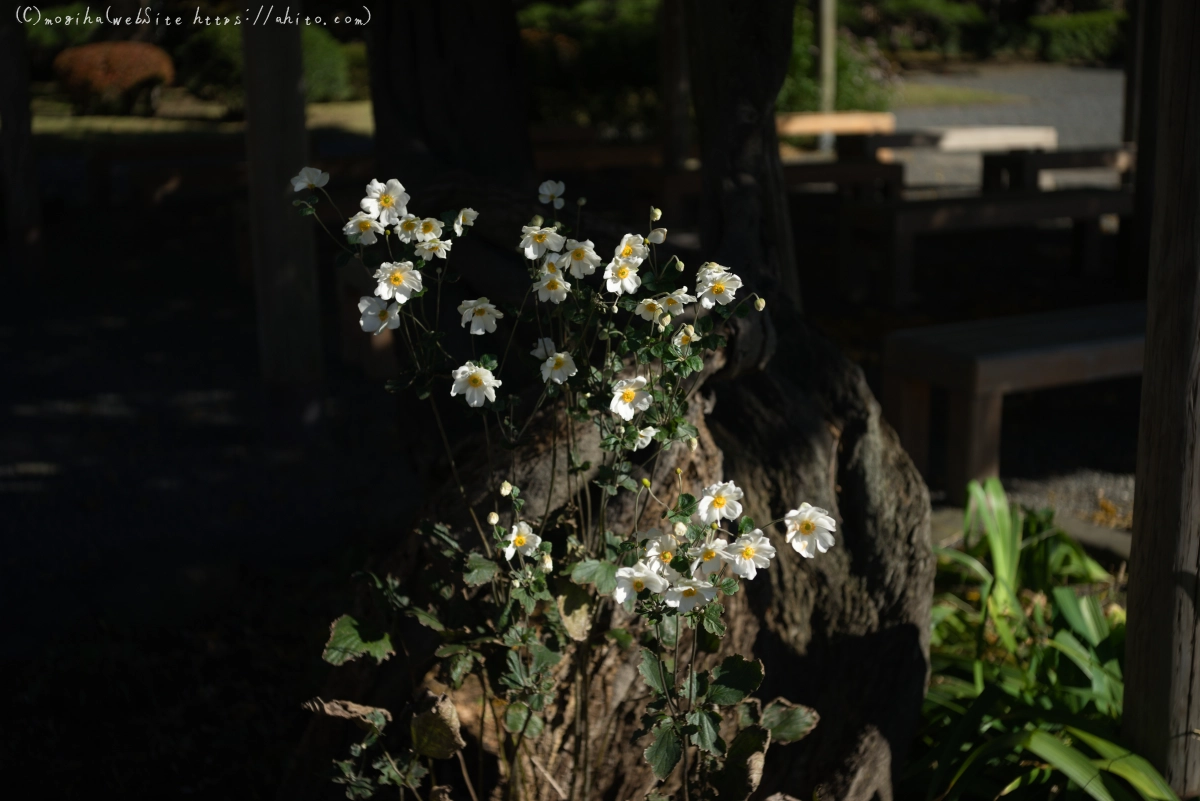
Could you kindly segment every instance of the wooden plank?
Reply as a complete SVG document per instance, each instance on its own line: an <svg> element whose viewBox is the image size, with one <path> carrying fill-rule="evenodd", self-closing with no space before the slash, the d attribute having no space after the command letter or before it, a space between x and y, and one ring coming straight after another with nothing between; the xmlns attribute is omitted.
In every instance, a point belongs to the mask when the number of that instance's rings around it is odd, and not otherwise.
<svg viewBox="0 0 1200 801"><path fill-rule="evenodd" d="M776 131L779 136L816 136L829 132L839 135L860 134L891 133L895 131L895 115L889 112L835 112L829 113L811 112L777 113L776 118Z"/></svg>
<svg viewBox="0 0 1200 801"><path fill-rule="evenodd" d="M1002 193L962 198L946 198L861 205L854 210L856 229L888 231L893 228L914 233L924 233L942 230L966 230L1011 227L1030 224L1045 220L1062 218L1079 219L1111 214L1123 215L1132 212L1133 194L1124 190L1081 189L1048 192Z"/></svg>
<svg viewBox="0 0 1200 801"><path fill-rule="evenodd" d="M912 379L897 371L885 368L883 382L883 407L885 418L896 431L904 448L919 471L928 479L928 462L930 419L930 388L928 382Z"/></svg>
<svg viewBox="0 0 1200 801"><path fill-rule="evenodd" d="M968 482L972 480L981 480L999 475L1000 438L1002 411L1002 392L978 393L962 390L950 392L948 450L946 488L948 500L957 504L963 500Z"/></svg>

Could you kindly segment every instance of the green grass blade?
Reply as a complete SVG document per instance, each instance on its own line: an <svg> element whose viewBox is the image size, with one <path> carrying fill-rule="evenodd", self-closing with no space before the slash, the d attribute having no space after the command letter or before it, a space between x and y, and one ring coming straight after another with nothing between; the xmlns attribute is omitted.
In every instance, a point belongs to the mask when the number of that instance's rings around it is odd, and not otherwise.
<svg viewBox="0 0 1200 801"><path fill-rule="evenodd" d="M1105 785L1099 768L1081 752L1063 742L1052 734L1038 729L1026 733L1024 744L1026 748L1062 772L1085 792L1097 801L1114 801L1112 794Z"/></svg>

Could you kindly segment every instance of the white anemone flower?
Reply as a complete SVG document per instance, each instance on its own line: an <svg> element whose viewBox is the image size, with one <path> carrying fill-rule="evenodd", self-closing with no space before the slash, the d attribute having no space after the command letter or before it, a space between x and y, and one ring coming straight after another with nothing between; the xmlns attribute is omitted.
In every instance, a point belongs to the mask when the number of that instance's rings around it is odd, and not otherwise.
<svg viewBox="0 0 1200 801"><path fill-rule="evenodd" d="M352 217L343 227L343 233L348 236L357 236L359 244L368 245L374 244L377 240L377 235L384 234L384 227L367 213L359 212Z"/></svg>
<svg viewBox="0 0 1200 801"><path fill-rule="evenodd" d="M652 426L649 426L642 429L638 432L638 438L634 446L633 450L640 450L648 446L658 432L658 429Z"/></svg>
<svg viewBox="0 0 1200 801"><path fill-rule="evenodd" d="M680 315L684 311L684 307L688 304L696 302L697 298L686 293L689 287L685 286L674 291L662 299L662 304L666 312L673 315Z"/></svg>
<svg viewBox="0 0 1200 801"><path fill-rule="evenodd" d="M705 524L710 525L723 519L734 520L742 514L742 506L739 502L743 497L743 492L731 481L711 485L706 488L698 504L698 514Z"/></svg>
<svg viewBox="0 0 1200 801"><path fill-rule="evenodd" d="M646 555L645 560L656 573L664 574L671 562L680 552L680 545L673 535L661 533L658 529L650 529L647 534L649 540L646 547Z"/></svg>
<svg viewBox="0 0 1200 801"><path fill-rule="evenodd" d="M328 183L329 178L329 174L313 167L304 167L299 171L298 175L292 178L291 181L295 192L300 192L306 189L311 190L323 187Z"/></svg>
<svg viewBox="0 0 1200 801"><path fill-rule="evenodd" d="M539 188L539 201L544 204L552 204L555 209L561 209L564 205L563 195L565 191L565 184L560 181L547 180L542 183Z"/></svg>
<svg viewBox="0 0 1200 801"><path fill-rule="evenodd" d="M788 512L784 518L787 529L786 538L796 552L807 558L813 558L818 552L824 553L836 543L833 533L836 529L836 523L827 510L812 506L805 501L798 509Z"/></svg>
<svg viewBox="0 0 1200 801"><path fill-rule="evenodd" d="M553 353L542 363L541 372L544 382L552 381L557 384L561 384L578 372L575 362L570 353Z"/></svg>
<svg viewBox="0 0 1200 801"><path fill-rule="evenodd" d="M737 289L743 285L739 276L731 273L711 274L706 281L697 286L697 290L700 302L705 309L711 309L717 304L726 305L732 301Z"/></svg>
<svg viewBox="0 0 1200 801"><path fill-rule="evenodd" d="M435 238L430 240L420 241L416 246L417 251L426 262L430 262L435 256L442 259L446 259L447 255L453 244L451 241L445 241Z"/></svg>
<svg viewBox="0 0 1200 801"><path fill-rule="evenodd" d="M551 252L547 252L544 256L539 268L539 274L544 275L548 274L557 276L561 274L559 263L561 256Z"/></svg>
<svg viewBox="0 0 1200 801"><path fill-rule="evenodd" d="M730 269L715 262L705 262L698 268L696 279L698 284L706 282L715 276L728 274Z"/></svg>
<svg viewBox="0 0 1200 801"><path fill-rule="evenodd" d="M422 218L418 224L416 231L416 237L418 241L427 241L440 239L443 228L443 222L434 218Z"/></svg>
<svg viewBox="0 0 1200 801"><path fill-rule="evenodd" d="M400 325L399 304L394 302L389 305L377 298L364 296L360 299L358 307L361 314L360 323L363 331L377 335L384 329L395 329Z"/></svg>
<svg viewBox="0 0 1200 801"><path fill-rule="evenodd" d="M732 558L730 563L732 571L738 575L751 580L755 578L758 569L767 567L776 553L775 549L759 528L739 537L729 548L729 553Z"/></svg>
<svg viewBox="0 0 1200 801"><path fill-rule="evenodd" d="M672 339L672 343L677 347L685 354L690 353L691 347L698 338L692 325L688 324L680 327L677 331Z"/></svg>
<svg viewBox="0 0 1200 801"><path fill-rule="evenodd" d="M470 208L462 208L454 220L453 227L456 236L462 236L465 227L473 226L478 216L478 212Z"/></svg>
<svg viewBox="0 0 1200 801"><path fill-rule="evenodd" d="M668 606L677 608L681 614L687 613L712 601L716 597L717 588L709 583L687 578L681 578L675 582L664 595L664 599Z"/></svg>
<svg viewBox="0 0 1200 801"><path fill-rule="evenodd" d="M474 362L468 362L452 372L453 383L451 390L451 396L463 395L470 407L481 407L485 401L496 401L495 389L501 386L502 382L494 377L491 371L478 365Z"/></svg>
<svg viewBox="0 0 1200 801"><path fill-rule="evenodd" d="M714 538L711 542L705 543L693 549L688 555L693 560L692 569L693 573L698 572L705 580L712 574L720 571L725 562L730 561L731 557L728 550L728 541L724 538Z"/></svg>
<svg viewBox="0 0 1200 801"><path fill-rule="evenodd" d="M637 304L635 311L642 319L652 322L656 322L664 310L659 301L652 299L644 299Z"/></svg>
<svg viewBox="0 0 1200 801"><path fill-rule="evenodd" d="M414 269L411 262L404 261L392 263L383 262L373 276L378 283L374 293L384 299L394 299L399 303L403 304L415 293L421 291L423 286L421 273Z"/></svg>
<svg viewBox="0 0 1200 801"><path fill-rule="evenodd" d="M641 280L638 274L638 262L631 260L619 260L608 263L604 276L608 291L617 294L634 294L641 285Z"/></svg>
<svg viewBox="0 0 1200 801"><path fill-rule="evenodd" d="M538 299L542 302L550 301L556 304L561 303L569 295L570 283L564 280L560 276L550 273L545 273L534 285L538 292Z"/></svg>
<svg viewBox="0 0 1200 801"><path fill-rule="evenodd" d="M475 335L482 335L486 333L494 333L496 329L496 320L503 319L504 315L491 303L487 297L481 297L474 300L465 300L458 306L457 311L462 315L461 322L462 326L470 326L470 334Z"/></svg>
<svg viewBox="0 0 1200 801"><path fill-rule="evenodd" d="M647 241L653 244L663 244L667 234L667 228L654 228L646 238Z"/></svg>
<svg viewBox="0 0 1200 801"><path fill-rule="evenodd" d="M417 241L417 233L419 224L421 219L411 214L407 214L402 217L393 230L401 242L410 243Z"/></svg>
<svg viewBox="0 0 1200 801"><path fill-rule="evenodd" d="M531 556L537 551L542 539L532 531L531 527L526 522L517 522L504 539L505 544L503 550L506 559L511 561L515 553L519 553L523 556Z"/></svg>
<svg viewBox="0 0 1200 801"><path fill-rule="evenodd" d="M538 339L531 353L536 359L543 361L554 355L557 352L556 347L552 339L547 337L543 337ZM486 301L486 297L480 300Z"/></svg>
<svg viewBox="0 0 1200 801"><path fill-rule="evenodd" d="M538 259L548 251L559 252L565 242L565 238L552 227L523 226L522 231L523 236L518 246L522 248L527 259Z"/></svg>
<svg viewBox="0 0 1200 801"><path fill-rule="evenodd" d="M644 239L639 235L631 233L624 235L614 251L614 262L621 260L634 261L639 264L648 256L649 252Z"/></svg>
<svg viewBox="0 0 1200 801"><path fill-rule="evenodd" d="M573 277L581 279L594 273L601 262L601 258L595 251L593 242L589 240L580 241L571 239L566 239L564 252L559 257L559 267L564 270L568 270Z"/></svg>
<svg viewBox="0 0 1200 801"><path fill-rule="evenodd" d="M626 421L631 420L636 412L645 411L651 404L651 394L643 389L647 383L647 378L639 377L617 381L613 386L614 395L610 405L610 411Z"/></svg>
<svg viewBox="0 0 1200 801"><path fill-rule="evenodd" d="M366 197L360 201L360 208L374 219L378 220L383 225L395 225L407 212L406 206L411 197L405 192L403 185L396 179L389 179L386 184L374 179L366 186Z"/></svg>
<svg viewBox="0 0 1200 801"><path fill-rule="evenodd" d="M618 603L624 603L628 598L637 596L641 591L646 590L656 594L662 594L669 586L668 580L654 572L651 567L644 562L639 560L634 566L621 568L616 571L617 585L613 593L614 600Z"/></svg>

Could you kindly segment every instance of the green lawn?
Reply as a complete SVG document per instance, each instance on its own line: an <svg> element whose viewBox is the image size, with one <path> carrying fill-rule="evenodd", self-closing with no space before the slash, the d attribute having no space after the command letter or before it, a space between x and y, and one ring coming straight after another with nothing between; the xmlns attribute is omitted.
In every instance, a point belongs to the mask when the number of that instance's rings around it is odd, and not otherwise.
<svg viewBox="0 0 1200 801"><path fill-rule="evenodd" d="M1028 102L1028 97L963 87L935 84L904 82L894 94L892 108L907 108L949 106L1013 104Z"/></svg>

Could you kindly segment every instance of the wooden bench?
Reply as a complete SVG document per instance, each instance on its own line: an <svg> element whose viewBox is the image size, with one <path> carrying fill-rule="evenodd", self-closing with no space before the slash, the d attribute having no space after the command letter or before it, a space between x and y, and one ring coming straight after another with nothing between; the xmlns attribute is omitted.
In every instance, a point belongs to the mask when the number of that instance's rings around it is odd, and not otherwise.
<svg viewBox="0 0 1200 801"><path fill-rule="evenodd" d="M928 467L931 385L946 389L949 396L947 489L950 494L961 493L970 480L998 475L1003 395L1011 393L1141 374L1142 369L1146 319L1144 303L1108 305L1061 311L901 330L885 337L883 363L883 410L916 465L928 480Z"/></svg>
<svg viewBox="0 0 1200 801"><path fill-rule="evenodd" d="M983 191L987 193L1005 191L1039 190L1039 176L1042 171L1078 169L1110 169L1124 176L1131 173L1135 162L1134 153L1131 147L1119 148L1087 149L1061 151L1015 150L1000 154L985 154L983 160Z"/></svg>
<svg viewBox="0 0 1200 801"><path fill-rule="evenodd" d="M1077 221L1093 221L1106 214L1129 215L1133 207L1133 194L1125 190L1086 189L1049 192L1010 192L987 195L860 204L851 208L843 237L855 238L862 233L872 233L882 238L885 257L886 295L892 305L898 307L910 304L915 298L913 284L915 239L917 235L943 231L992 229L1032 225L1040 221L1067 218ZM1083 275L1093 272L1096 254L1094 248L1076 247L1074 256L1075 270ZM856 276L856 261L843 264L842 272L848 281L861 281L861 276ZM849 247L841 249L849 257Z"/></svg>

